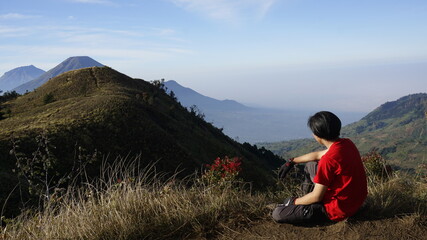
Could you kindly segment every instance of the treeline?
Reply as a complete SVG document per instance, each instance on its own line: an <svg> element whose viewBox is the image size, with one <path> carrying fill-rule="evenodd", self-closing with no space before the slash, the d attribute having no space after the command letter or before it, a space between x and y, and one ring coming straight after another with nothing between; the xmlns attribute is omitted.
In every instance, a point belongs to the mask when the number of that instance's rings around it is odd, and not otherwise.
<svg viewBox="0 0 427 240"><path fill-rule="evenodd" d="M7 106L3 104L6 102L15 99L19 96L21 95L15 91L8 91L3 94L2 93L4 92L1 89L0 92L0 101L0 120L5 119L7 114L9 116L12 114L11 109Z"/></svg>
<svg viewBox="0 0 427 240"><path fill-rule="evenodd" d="M15 91L8 91L4 93L2 92L4 91L0 90L0 103L2 103L6 102L10 100L16 99L16 98L21 95Z"/></svg>

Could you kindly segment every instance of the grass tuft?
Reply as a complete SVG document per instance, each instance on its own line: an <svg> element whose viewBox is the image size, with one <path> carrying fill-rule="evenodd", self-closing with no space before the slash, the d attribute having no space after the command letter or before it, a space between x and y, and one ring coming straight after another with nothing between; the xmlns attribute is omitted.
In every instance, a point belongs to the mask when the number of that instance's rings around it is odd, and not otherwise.
<svg viewBox="0 0 427 240"><path fill-rule="evenodd" d="M418 215L425 216L427 215L427 198L425 193L427 190L427 184L421 182L413 176L399 172L395 172L385 180L380 180L376 177L368 176L368 196L364 207L359 215L363 219L376 219L400 216Z"/></svg>

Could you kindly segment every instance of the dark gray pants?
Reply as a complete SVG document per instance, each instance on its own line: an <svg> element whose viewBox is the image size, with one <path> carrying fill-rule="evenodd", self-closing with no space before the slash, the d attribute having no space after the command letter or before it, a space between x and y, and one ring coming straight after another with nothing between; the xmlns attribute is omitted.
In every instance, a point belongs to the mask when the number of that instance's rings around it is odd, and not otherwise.
<svg viewBox="0 0 427 240"><path fill-rule="evenodd" d="M332 221L328 218L324 207L322 203L313 203L315 204L303 205L293 205L293 204L286 206L283 204L279 204L273 211L272 216L275 221L279 223L289 223L293 224L310 223L324 223ZM302 189L305 194L311 192L314 186L313 179L316 174L317 170L317 162L308 162L305 166L305 179L302 185Z"/></svg>
<svg viewBox="0 0 427 240"><path fill-rule="evenodd" d="M275 221L279 223L301 224L302 223L326 223L331 221L327 216L325 209L322 203L313 203L315 204L303 205L292 205L286 206L283 204L279 204L273 211L272 216Z"/></svg>

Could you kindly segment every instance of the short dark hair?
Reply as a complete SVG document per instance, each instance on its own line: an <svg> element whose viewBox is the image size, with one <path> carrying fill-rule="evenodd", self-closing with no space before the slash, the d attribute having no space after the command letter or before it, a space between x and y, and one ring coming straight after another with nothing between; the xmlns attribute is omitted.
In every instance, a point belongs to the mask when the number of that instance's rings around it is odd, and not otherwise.
<svg viewBox="0 0 427 240"><path fill-rule="evenodd" d="M341 126L341 122L339 118L334 114L330 112L326 111L322 111L315 114L309 118L307 124L313 133L315 135L320 138L322 138L330 141L338 138L340 134Z"/></svg>

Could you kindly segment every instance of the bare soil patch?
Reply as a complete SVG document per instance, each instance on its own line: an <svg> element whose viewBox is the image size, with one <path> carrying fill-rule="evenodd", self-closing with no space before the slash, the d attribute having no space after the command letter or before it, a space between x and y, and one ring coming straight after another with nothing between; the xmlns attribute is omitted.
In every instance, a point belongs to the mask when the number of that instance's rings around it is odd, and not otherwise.
<svg viewBox="0 0 427 240"><path fill-rule="evenodd" d="M265 220L254 222L249 227L236 230L229 229L219 235L218 239L273 239L343 239L347 240L362 239L389 240L400 239L427 239L427 222L426 217L412 216L404 216L377 220L349 220L325 226L296 226L288 224L278 224L273 221Z"/></svg>

